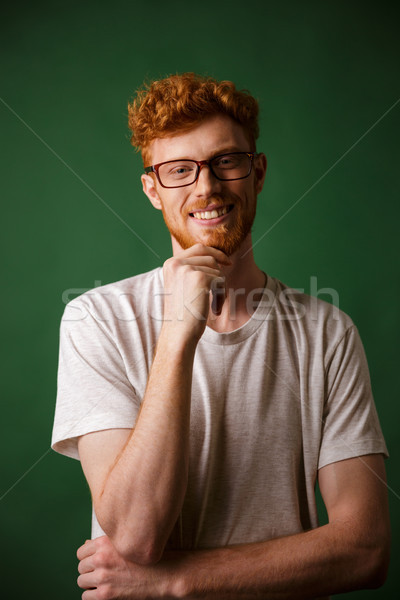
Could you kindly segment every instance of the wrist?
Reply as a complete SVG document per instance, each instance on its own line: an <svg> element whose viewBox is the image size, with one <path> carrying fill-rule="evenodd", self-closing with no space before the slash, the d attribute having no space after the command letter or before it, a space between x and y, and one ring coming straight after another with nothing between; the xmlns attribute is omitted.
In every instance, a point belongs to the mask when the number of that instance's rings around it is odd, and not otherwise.
<svg viewBox="0 0 400 600"><path fill-rule="evenodd" d="M165 577L160 578L161 587L158 591L161 599L168 600L181 600L189 597L188 594L189 587L185 575L187 568L185 568L185 551L176 551L172 550L165 553L163 557L165 561Z"/></svg>
<svg viewBox="0 0 400 600"><path fill-rule="evenodd" d="M172 322L164 322L162 326L158 342L158 347L163 346L165 350L174 354L183 354L187 356L195 353L196 348L201 336L195 332L177 324Z"/></svg>

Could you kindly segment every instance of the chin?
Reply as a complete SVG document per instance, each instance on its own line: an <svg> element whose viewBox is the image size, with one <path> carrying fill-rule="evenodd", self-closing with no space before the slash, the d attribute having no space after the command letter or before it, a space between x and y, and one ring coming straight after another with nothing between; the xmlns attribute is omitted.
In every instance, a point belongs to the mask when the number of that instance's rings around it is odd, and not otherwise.
<svg viewBox="0 0 400 600"><path fill-rule="evenodd" d="M241 219L237 220L231 228L229 228L223 225L209 232L205 232L200 236L192 236L189 232L173 227L171 223L165 222L172 236L183 250L187 249L198 243L221 250L229 257L238 250L250 233L255 215L245 221Z"/></svg>
<svg viewBox="0 0 400 600"><path fill-rule="evenodd" d="M204 244L206 246L220 250L230 257L242 244L246 236L235 236L228 232L223 234L216 235L216 234L200 236L197 238L193 236L181 236L170 232L183 250L187 249L198 243Z"/></svg>

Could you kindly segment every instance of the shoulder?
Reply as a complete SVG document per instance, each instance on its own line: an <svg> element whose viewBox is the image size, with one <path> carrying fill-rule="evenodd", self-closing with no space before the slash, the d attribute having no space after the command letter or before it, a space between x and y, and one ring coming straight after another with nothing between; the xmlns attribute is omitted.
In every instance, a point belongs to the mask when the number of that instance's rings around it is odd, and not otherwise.
<svg viewBox="0 0 400 600"><path fill-rule="evenodd" d="M325 356L330 355L343 338L351 331L358 331L351 317L339 307L339 293L335 290L315 290L315 294L322 293L331 295L332 302L328 302L315 295L307 294L303 290L290 287L274 277L275 286L274 319L278 322L280 327L291 334L301 344L306 343L310 351L313 347L317 352L322 351Z"/></svg>
<svg viewBox="0 0 400 600"><path fill-rule="evenodd" d="M303 289L297 289L287 285L276 278L273 278L276 285L276 309L283 320L303 320L309 324L320 325L323 323L329 323L337 326L338 329L346 329L354 325L350 316L339 308L339 293L335 289L325 288L320 290L316 289L314 294L306 294ZM328 302L319 298L317 294L323 293L331 296L332 302Z"/></svg>
<svg viewBox="0 0 400 600"><path fill-rule="evenodd" d="M133 316L137 317L163 293L162 268L157 268L150 271L88 290L67 304L61 322L80 321L90 316L99 321L105 321L117 319L126 320Z"/></svg>

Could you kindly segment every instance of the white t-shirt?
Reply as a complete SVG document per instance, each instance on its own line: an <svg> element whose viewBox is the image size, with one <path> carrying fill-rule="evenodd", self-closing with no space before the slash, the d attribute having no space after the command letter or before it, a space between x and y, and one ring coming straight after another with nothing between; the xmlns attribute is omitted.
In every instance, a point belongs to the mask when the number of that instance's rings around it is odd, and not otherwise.
<svg viewBox="0 0 400 600"><path fill-rule="evenodd" d="M373 400L365 355L356 327L347 315L330 304L289 288L276 279L269 277L263 296L251 318L240 328L228 333L219 333L207 327L197 347L193 372L191 412L191 450L188 488L180 518L171 536L169 547L192 549L261 541L314 528L318 525L314 488L318 469L332 462L372 453L387 454ZM130 428L134 426L145 390L162 321L163 291L162 269L155 270L87 292L66 306L61 326L58 390L52 445L57 452L79 459L76 438L90 432L113 428ZM92 532L93 538L103 533L94 515Z"/></svg>

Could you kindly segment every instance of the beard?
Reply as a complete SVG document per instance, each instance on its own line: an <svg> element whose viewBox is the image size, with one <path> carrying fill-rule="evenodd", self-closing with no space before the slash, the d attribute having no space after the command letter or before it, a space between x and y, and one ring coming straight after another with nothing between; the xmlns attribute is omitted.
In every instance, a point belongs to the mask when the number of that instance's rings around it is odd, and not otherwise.
<svg viewBox="0 0 400 600"><path fill-rule="evenodd" d="M162 205L162 211L165 223L170 233L184 250L199 242L222 251L228 256L232 255L241 245L251 231L256 212L256 202L254 200L245 205L239 197L232 198L231 195L227 196L218 194L213 196L212 203L221 205L232 204L235 213L233 223L228 226L224 224L208 227L202 225L203 233L196 238L186 229L179 227L177 222L170 218ZM209 199L202 207L199 202L195 208L198 210L205 209L210 203Z"/></svg>

